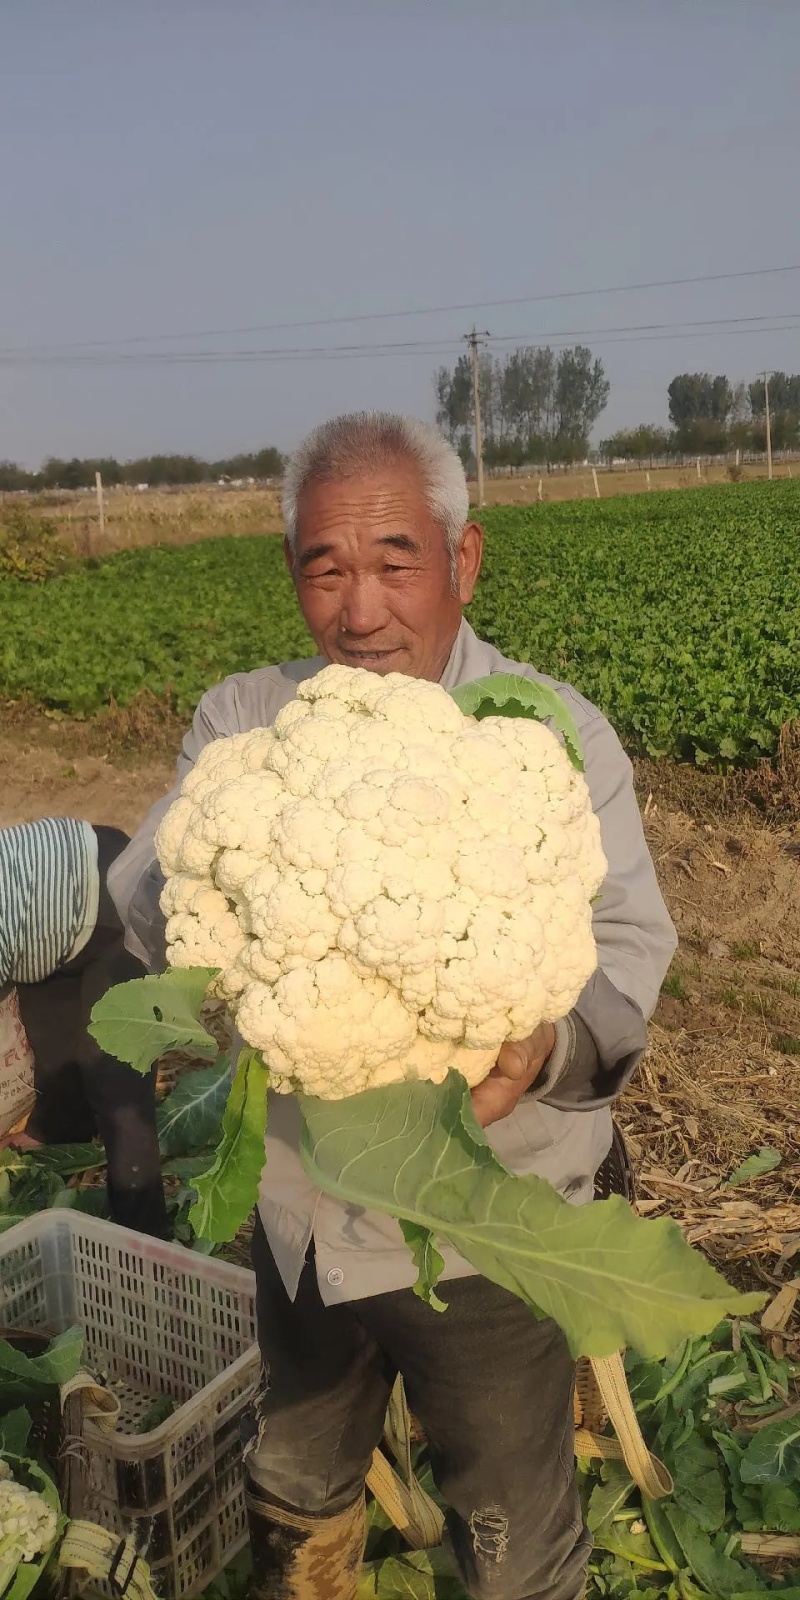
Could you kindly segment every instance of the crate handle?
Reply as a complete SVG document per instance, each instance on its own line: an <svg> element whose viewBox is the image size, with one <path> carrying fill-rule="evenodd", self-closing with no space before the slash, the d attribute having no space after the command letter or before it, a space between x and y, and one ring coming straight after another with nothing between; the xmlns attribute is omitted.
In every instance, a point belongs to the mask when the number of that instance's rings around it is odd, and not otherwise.
<svg viewBox="0 0 800 1600"><path fill-rule="evenodd" d="M79 1396L83 1419L92 1420L103 1432L112 1433L115 1429L120 1413L120 1401L110 1390L87 1371L82 1369L60 1387L60 1395L62 1411L71 1396Z"/></svg>

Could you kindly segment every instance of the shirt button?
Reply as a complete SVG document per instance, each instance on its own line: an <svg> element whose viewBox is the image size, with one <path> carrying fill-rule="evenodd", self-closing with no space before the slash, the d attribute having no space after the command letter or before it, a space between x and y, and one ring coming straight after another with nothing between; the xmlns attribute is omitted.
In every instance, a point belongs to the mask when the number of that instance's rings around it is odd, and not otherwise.
<svg viewBox="0 0 800 1600"><path fill-rule="evenodd" d="M338 1268L333 1268L327 1272L327 1281L330 1286L334 1287L338 1287L342 1285L344 1281L344 1272Z"/></svg>

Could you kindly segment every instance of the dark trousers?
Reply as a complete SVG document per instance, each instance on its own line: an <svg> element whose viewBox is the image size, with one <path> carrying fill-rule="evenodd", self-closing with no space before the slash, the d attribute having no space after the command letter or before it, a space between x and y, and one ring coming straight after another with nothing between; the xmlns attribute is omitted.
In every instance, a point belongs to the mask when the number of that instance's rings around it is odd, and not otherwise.
<svg viewBox="0 0 800 1600"><path fill-rule="evenodd" d="M465 1587L471 1596L507 1600L577 1600L582 1595L589 1549L576 1488L573 1410L574 1365L561 1332L551 1320L537 1321L520 1300L481 1277L449 1281L442 1288L448 1311L436 1314L408 1289L329 1307L320 1298L313 1256L306 1261L295 1302L288 1297L259 1221L252 1246L257 1281L259 1335L268 1383L260 1404L260 1432L248 1464L255 1483L275 1501L306 1514L332 1515L352 1504L362 1490L374 1449L380 1441L388 1400L397 1372L403 1375L409 1405L425 1430L436 1483L449 1508L448 1532Z"/></svg>
<svg viewBox="0 0 800 1600"><path fill-rule="evenodd" d="M20 1014L33 1052L37 1101L25 1131L44 1144L82 1142L98 1135L106 1149L110 1207L115 1222L161 1237L169 1237L155 1118L155 1074L144 1076L102 1051L87 1030L93 1005L115 984L145 975L143 966L124 949L122 926L106 885L107 870L129 841L119 829L97 826L100 902L95 930L83 950L42 983L17 986Z"/></svg>

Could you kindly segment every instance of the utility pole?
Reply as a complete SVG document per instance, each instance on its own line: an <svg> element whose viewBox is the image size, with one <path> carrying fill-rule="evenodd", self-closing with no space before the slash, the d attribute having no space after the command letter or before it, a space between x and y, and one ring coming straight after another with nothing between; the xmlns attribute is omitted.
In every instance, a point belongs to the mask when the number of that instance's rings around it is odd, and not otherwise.
<svg viewBox="0 0 800 1600"><path fill-rule="evenodd" d="M769 370L763 373L765 392L765 405L766 439L768 478L770 482L773 478L772 446L771 439L771 422L769 404L769 391L768 389L769 379L772 374Z"/></svg>
<svg viewBox="0 0 800 1600"><path fill-rule="evenodd" d="M474 325L472 332L464 337L471 349L472 365L475 438L475 449L477 473L477 491L479 508L484 507L483 450L480 408L478 351L485 338L489 337L488 330L479 335Z"/></svg>

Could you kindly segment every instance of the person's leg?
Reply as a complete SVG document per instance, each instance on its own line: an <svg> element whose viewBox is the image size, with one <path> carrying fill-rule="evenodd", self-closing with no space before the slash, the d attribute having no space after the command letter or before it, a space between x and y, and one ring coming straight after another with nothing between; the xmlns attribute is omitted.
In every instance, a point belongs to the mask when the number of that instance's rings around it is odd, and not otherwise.
<svg viewBox="0 0 800 1600"><path fill-rule="evenodd" d="M108 1190L112 1218L121 1225L159 1237L170 1237L161 1170L161 1161L156 1124L156 1070L144 1076L102 1051L88 1031L92 1008L114 985L144 976L145 968L124 948L124 931L106 884L109 867L130 841L122 830L105 826L94 826L98 847L99 898L97 920L92 940L78 959L81 966L81 1010L82 1030L78 1054L84 1096L91 1109L100 1138L106 1149Z"/></svg>
<svg viewBox="0 0 800 1600"><path fill-rule="evenodd" d="M251 1478L271 1499L304 1513L330 1515L343 1509L363 1492L364 1480L381 1435L395 1372L356 1316L361 1303L325 1306L320 1296L312 1253L306 1262L294 1301L289 1298L258 1217L251 1252L256 1277L258 1330L266 1384L259 1402L259 1436L247 1460Z"/></svg>
<svg viewBox="0 0 800 1600"><path fill-rule="evenodd" d="M312 1253L306 1262L294 1302L285 1289L258 1217L253 1240L253 1264L256 1275L258 1326L266 1383L260 1399L258 1435L246 1455L248 1516L253 1564L252 1600L354 1600L365 1541L364 1480L381 1435L394 1373L348 1304L327 1308L320 1297Z"/></svg>
<svg viewBox="0 0 800 1600"><path fill-rule="evenodd" d="M98 827L99 904L96 925L87 945L46 982L18 989L20 1010L34 1055L37 1102L26 1127L31 1136L45 1143L80 1143L99 1135L106 1151L108 1191L112 1218L121 1225L159 1237L170 1237L163 1185L155 1113L155 1071L144 1076L102 1051L88 1031L93 1006L113 985L143 976L145 968L125 950L123 929L107 888L107 869L127 843L127 835L117 829Z"/></svg>
<svg viewBox="0 0 800 1600"><path fill-rule="evenodd" d="M103 1051L87 1030L94 1004L114 985L145 975L142 966L122 947L122 932L97 929L82 969L80 998L82 1030L77 1049L82 1093L106 1152L108 1193L112 1218L121 1225L161 1238L170 1238L156 1122L155 1068L145 1076Z"/></svg>
<svg viewBox="0 0 800 1600"><path fill-rule="evenodd" d="M537 1321L518 1298L481 1278L465 1278L442 1285L447 1312L435 1314L408 1290L362 1302L355 1307L366 1328L403 1374L409 1405L426 1432L436 1481L449 1508L448 1529L465 1587L471 1596L495 1600L578 1600L583 1593L590 1544L584 1530L575 1477L573 1405L574 1367L564 1337L552 1320Z"/></svg>
<svg viewBox="0 0 800 1600"><path fill-rule="evenodd" d="M89 1141L97 1135L97 1120L84 1083L83 1061L87 1019L83 992L85 970L108 951L109 943L115 939L122 950L122 928L106 886L107 868L128 842L128 835L116 828L97 828L99 887L98 916L90 939L77 958L65 964L40 983L17 985L20 1013L34 1057L37 1101L25 1131L42 1143L69 1143ZM144 969L124 952L129 964L121 977L141 975ZM96 999L103 989L97 987Z"/></svg>
<svg viewBox="0 0 800 1600"><path fill-rule="evenodd" d="M21 1019L33 1053L36 1102L26 1124L26 1133L41 1143L80 1143L92 1139L96 1132L94 1117L84 1095L78 1058L82 1028L80 973L61 970L39 984L18 984L17 995Z"/></svg>

